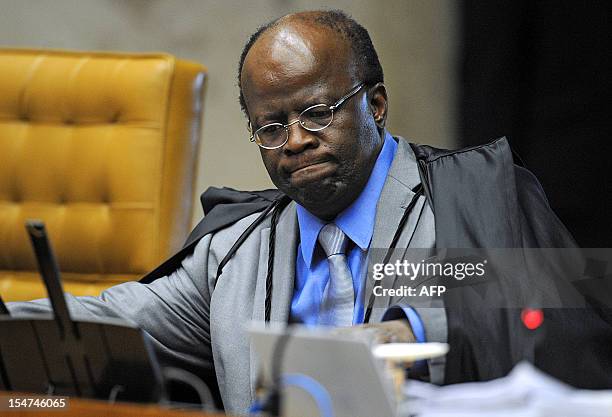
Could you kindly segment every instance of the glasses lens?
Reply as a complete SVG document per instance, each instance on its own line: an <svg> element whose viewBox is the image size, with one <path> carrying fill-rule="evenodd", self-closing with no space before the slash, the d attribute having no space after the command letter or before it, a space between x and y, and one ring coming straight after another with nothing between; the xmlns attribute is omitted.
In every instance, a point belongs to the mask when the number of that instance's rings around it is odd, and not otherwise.
<svg viewBox="0 0 612 417"><path fill-rule="evenodd" d="M279 146L284 143L286 138L287 134L286 130L283 124L277 123L272 123L274 124L269 124L262 127L257 130L255 135L257 140L260 145L267 147L274 147Z"/></svg>
<svg viewBox="0 0 612 417"><path fill-rule="evenodd" d="M333 117L333 112L329 106L325 104L320 104L308 108L301 113L299 117L300 123L305 129L315 131L320 130L330 125L332 121Z"/></svg>

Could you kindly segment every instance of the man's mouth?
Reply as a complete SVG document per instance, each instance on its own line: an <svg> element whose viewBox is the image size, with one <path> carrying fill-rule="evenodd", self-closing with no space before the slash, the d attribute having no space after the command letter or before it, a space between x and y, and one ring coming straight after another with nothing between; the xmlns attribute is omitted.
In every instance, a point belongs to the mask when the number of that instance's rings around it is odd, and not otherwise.
<svg viewBox="0 0 612 417"><path fill-rule="evenodd" d="M318 165L324 164L330 161L326 160L322 160L320 161L316 161L303 164L293 167L289 169L289 173L292 175L308 169L316 167Z"/></svg>
<svg viewBox="0 0 612 417"><path fill-rule="evenodd" d="M307 183L321 180L333 173L335 166L330 160L323 160L299 165L289 170L289 176L293 184L297 186L303 183Z"/></svg>

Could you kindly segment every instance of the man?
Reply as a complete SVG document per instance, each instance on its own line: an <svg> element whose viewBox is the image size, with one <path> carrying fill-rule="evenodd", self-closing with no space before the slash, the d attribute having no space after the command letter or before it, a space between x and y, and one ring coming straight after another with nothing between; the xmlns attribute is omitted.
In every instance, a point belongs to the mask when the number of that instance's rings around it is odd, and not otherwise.
<svg viewBox="0 0 612 417"><path fill-rule="evenodd" d="M371 309L368 302L373 282L366 277L366 261L371 248L390 248L568 246L574 243L549 208L537 181L526 171L514 166L505 139L468 151L447 152L410 144L401 138L394 138L384 129L388 106L382 71L367 31L340 11L294 13L270 23L251 37L242 54L239 72L242 106L249 120L251 140L259 145L264 165L280 192L248 193L214 190L203 197L207 216L192 234L183 250L142 281L122 284L103 292L100 297L68 298L73 315L81 317L119 316L139 326L151 336L160 361L194 371L219 388L225 408L230 413L244 414L254 398L256 371L245 326L251 319L342 326L382 320L385 309ZM430 363L430 380L441 383L494 378L506 374L521 356L525 335L515 334L520 327L519 315L508 309L485 310L470 292L458 292L433 308L391 309L388 318L404 317L401 327L407 339L450 342L452 349L445 363ZM612 341L607 323L589 310L570 315L571 323L551 312L551 334L580 338L587 327L589 336L600 338L580 348L593 354L600 369L592 369L593 360L585 361L587 378L562 359L568 350L557 349L550 360L532 357L543 368L579 385L610 386L610 361L602 349ZM10 304L14 313L41 311L46 308L44 301ZM391 299L384 298L375 302L391 308ZM476 201L476 195L487 196L487 203Z"/></svg>

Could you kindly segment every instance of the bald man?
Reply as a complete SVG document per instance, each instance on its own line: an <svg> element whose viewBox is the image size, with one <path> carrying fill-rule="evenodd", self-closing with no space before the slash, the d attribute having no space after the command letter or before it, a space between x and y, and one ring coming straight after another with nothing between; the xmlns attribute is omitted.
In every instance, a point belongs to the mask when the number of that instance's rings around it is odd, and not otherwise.
<svg viewBox="0 0 612 417"><path fill-rule="evenodd" d="M254 399L257 373L245 324L253 320L314 325L348 326L393 319L392 332L403 340L450 342L451 350L446 360L421 364L420 375L436 383L488 379L505 375L533 343L523 331L519 311L481 306L472 292L461 291L422 307L411 306L409 300L373 296L374 280L368 277L367 260L373 248L402 248L404 252L450 247L572 247L574 241L550 209L537 180L527 171L515 165L505 138L475 149L452 152L411 144L385 130L388 105L382 70L367 30L340 11L296 13L276 20L260 28L246 44L239 65L240 101L249 123L248 137L259 147L264 165L277 190L255 193L213 189L203 195L206 217L191 234L183 250L139 282L124 283L103 292L100 297L68 298L74 316L89 318L103 316L121 317L144 329L151 337L161 364L183 367L203 377L215 391L218 387L225 409L232 414L245 414ZM609 324L590 310L578 310L568 320L565 313L549 312L548 339L540 346L548 355L532 352L527 356L548 372L581 386L612 386L609 357L604 347L612 345ZM579 340L587 336L592 342L580 345L586 359L578 369L567 360L573 351L561 338ZM9 304L14 313L38 312L47 308L45 301Z"/></svg>

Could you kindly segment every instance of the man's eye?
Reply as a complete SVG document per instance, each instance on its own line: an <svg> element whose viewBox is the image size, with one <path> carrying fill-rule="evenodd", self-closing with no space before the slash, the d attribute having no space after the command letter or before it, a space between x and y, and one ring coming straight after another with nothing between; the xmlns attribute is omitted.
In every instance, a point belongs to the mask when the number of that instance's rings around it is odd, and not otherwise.
<svg viewBox="0 0 612 417"><path fill-rule="evenodd" d="M332 114L331 110L327 109L312 109L305 113L304 116L309 119L327 119L332 116L330 115Z"/></svg>
<svg viewBox="0 0 612 417"><path fill-rule="evenodd" d="M260 134L273 134L279 131L282 127L281 125L266 125L268 126L263 126L259 131Z"/></svg>

